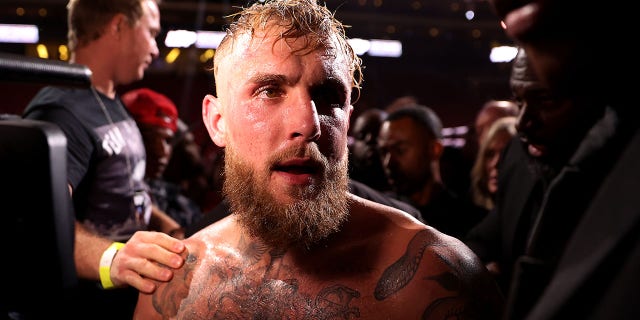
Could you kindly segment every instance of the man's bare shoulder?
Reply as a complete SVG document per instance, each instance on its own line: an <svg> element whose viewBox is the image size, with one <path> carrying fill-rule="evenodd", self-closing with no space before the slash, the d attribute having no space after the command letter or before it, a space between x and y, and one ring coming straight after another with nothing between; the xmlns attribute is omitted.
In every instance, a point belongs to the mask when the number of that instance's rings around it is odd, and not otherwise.
<svg viewBox="0 0 640 320"><path fill-rule="evenodd" d="M315 317L339 314L343 318L433 319L453 315L465 318L497 319L501 304L497 288L480 262L463 243L436 230L395 209L357 200L351 203L352 216L341 231L318 248L311 250L272 250L243 233L233 219L222 220L185 240L188 252L184 266L175 272L174 280L160 286L152 298L140 296L138 314L142 316L162 314L166 318L189 314L194 319L270 314L277 318L299 319L311 313Z"/></svg>
<svg viewBox="0 0 640 320"><path fill-rule="evenodd" d="M455 314L461 318L478 318L497 319L502 309L503 299L494 280L476 255L459 239L445 234L396 209L373 203L367 200L355 197L351 208L355 216L353 221L357 226L370 229L371 243L377 243L377 249L385 259L385 269L377 280L374 296L379 301L399 299L410 300L412 295L418 295L426 305L422 314L424 319L443 318L445 314Z"/></svg>
<svg viewBox="0 0 640 320"><path fill-rule="evenodd" d="M228 234L237 234L236 228L238 228L236 221L235 215L227 215L227 216L199 230L195 233L190 236L186 241L188 242L192 240L206 241L211 240L210 237L222 237L228 240Z"/></svg>
<svg viewBox="0 0 640 320"><path fill-rule="evenodd" d="M219 283L223 283L228 280L225 275L226 269L231 270L242 268L247 252L241 252L237 242L242 242L243 233L238 229L234 216L229 216L214 223L199 231L183 241L186 247L184 254L185 262L183 266L173 270L175 276L168 282L158 282L156 291L152 294L140 294L137 305L134 319L161 319L174 318L180 313L185 313L183 305L191 305L197 296L211 295L208 285L222 279ZM202 281L210 277L212 281ZM251 247L248 243L244 248ZM259 252L261 248L254 249Z"/></svg>
<svg viewBox="0 0 640 320"><path fill-rule="evenodd" d="M386 220L390 223L409 228L421 228L424 224L408 213L399 209L366 199L350 193L350 216L357 218L361 215L369 219L374 218L378 218Z"/></svg>

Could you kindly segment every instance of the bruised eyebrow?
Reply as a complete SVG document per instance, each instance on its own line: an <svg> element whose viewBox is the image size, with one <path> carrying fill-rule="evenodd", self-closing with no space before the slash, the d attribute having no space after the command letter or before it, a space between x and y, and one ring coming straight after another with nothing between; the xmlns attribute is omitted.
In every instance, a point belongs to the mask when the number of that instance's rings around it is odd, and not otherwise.
<svg viewBox="0 0 640 320"><path fill-rule="evenodd" d="M249 80L250 83L259 84L280 83L284 83L288 82L286 76L279 74L258 74L256 75L251 77Z"/></svg>

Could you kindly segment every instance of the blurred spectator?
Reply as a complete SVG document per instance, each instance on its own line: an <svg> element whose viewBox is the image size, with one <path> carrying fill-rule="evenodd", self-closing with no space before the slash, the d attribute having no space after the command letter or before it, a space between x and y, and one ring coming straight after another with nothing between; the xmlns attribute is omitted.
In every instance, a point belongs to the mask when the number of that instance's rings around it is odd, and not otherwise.
<svg viewBox="0 0 640 320"><path fill-rule="evenodd" d="M384 111L388 113L390 113L398 109L402 108L406 106L415 105L419 103L417 98L414 96L408 95L406 96L402 96L398 97L395 99L385 107Z"/></svg>
<svg viewBox="0 0 640 320"><path fill-rule="evenodd" d="M508 116L496 120L488 129L483 141L481 141L478 154L471 172L471 184L473 199L475 204L488 210L493 210L498 184L498 172L497 168L503 149L517 133L516 127L517 117Z"/></svg>
<svg viewBox="0 0 640 320"><path fill-rule="evenodd" d="M224 156L224 149L218 147L209 141L208 145L213 145L206 155L204 153L203 146L197 141L192 128L178 118L178 130L174 139L172 156L166 169L163 176L165 180L180 186L182 193L197 203L200 208L201 212L207 212L217 205L221 201L222 171Z"/></svg>
<svg viewBox="0 0 640 320"><path fill-rule="evenodd" d="M441 167L443 182L452 190L460 195L468 198L475 203L472 176L473 167L479 154L480 143L486 135L488 130L495 121L503 117L517 117L519 108L515 101L490 99L484 102L481 108L476 113L473 124L465 135L465 144L461 147L449 146L445 147L441 162Z"/></svg>
<svg viewBox="0 0 640 320"><path fill-rule="evenodd" d="M163 179L163 174L172 156L172 145L177 129L178 112L176 106L167 96L147 88L142 88L129 91L122 95L122 100L136 122L141 132L147 157L145 179L150 188L151 198L158 208L166 213L179 223L183 228L180 232L184 233L184 228L200 219L202 215L200 208L194 201L182 194L180 186Z"/></svg>
<svg viewBox="0 0 640 320"><path fill-rule="evenodd" d="M412 205L419 209L425 222L443 232L455 237L461 237L484 216L484 212L450 190L442 183L440 172L440 160L443 150L441 139L442 135L442 127L440 119L432 109L422 105L409 105L391 112L384 121L379 134L378 145L383 161L384 167L395 197Z"/></svg>
<svg viewBox="0 0 640 320"><path fill-rule="evenodd" d="M377 140L379 131L382 123L387 114L385 111L378 109L369 109L362 112L355 120L351 130L351 135L353 140L350 145L349 174L350 178L361 182L378 191L388 191L390 187L388 183L377 147Z"/></svg>
<svg viewBox="0 0 640 320"><path fill-rule="evenodd" d="M514 101L506 100L488 100L476 114L474 125L474 129L476 137L476 146L480 146L481 142L484 140L488 130L495 121L500 118L509 116L514 117L518 116L519 107Z"/></svg>

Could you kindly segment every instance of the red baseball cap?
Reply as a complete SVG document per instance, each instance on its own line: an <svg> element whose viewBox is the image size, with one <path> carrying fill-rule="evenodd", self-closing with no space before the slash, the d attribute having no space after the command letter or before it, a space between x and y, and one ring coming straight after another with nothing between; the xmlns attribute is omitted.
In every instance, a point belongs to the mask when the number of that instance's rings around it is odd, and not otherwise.
<svg viewBox="0 0 640 320"><path fill-rule="evenodd" d="M175 132L177 131L177 126L178 114L176 106L167 96L147 88L142 88L129 91L120 97L134 118L136 122L151 125L168 128Z"/></svg>

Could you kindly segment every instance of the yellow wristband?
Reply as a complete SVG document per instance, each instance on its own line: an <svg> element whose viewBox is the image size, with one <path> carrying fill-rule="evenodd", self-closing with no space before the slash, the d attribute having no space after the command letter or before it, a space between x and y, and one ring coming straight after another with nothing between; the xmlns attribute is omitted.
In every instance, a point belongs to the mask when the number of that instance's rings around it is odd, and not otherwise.
<svg viewBox="0 0 640 320"><path fill-rule="evenodd" d="M101 284L104 289L109 289L114 288L113 282L111 281L110 272L111 265L116 254L124 245L124 243L117 242L113 242L104 252L102 255L99 266L99 272Z"/></svg>

